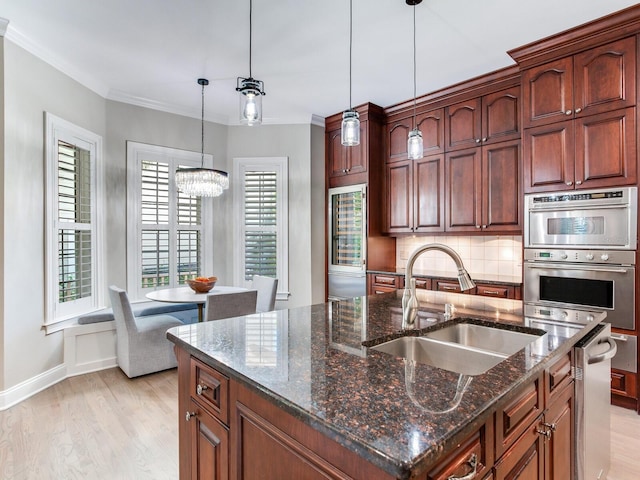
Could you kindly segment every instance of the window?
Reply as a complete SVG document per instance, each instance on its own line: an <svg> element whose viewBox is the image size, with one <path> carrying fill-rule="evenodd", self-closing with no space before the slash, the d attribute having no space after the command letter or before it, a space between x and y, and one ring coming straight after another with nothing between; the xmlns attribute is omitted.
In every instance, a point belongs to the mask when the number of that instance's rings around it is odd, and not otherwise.
<svg viewBox="0 0 640 480"><path fill-rule="evenodd" d="M255 274L279 278L277 300L286 300L288 296L288 159L284 157L269 157L267 158L234 158L234 205L236 209L236 236L239 247L236 251L235 260L236 285L248 286Z"/></svg>
<svg viewBox="0 0 640 480"><path fill-rule="evenodd" d="M46 112L45 118L46 138L45 154L46 162L46 277L47 306L44 324L47 334L63 328L64 321L99 308L101 304L101 252L99 211L101 168L101 137Z"/></svg>
<svg viewBox="0 0 640 480"><path fill-rule="evenodd" d="M202 222L210 210L210 199L187 196L177 191L174 182L174 173L177 168L201 166L201 153L192 152L132 142L127 143L128 179L128 245L133 246L128 248L127 268L129 273L127 289L132 299L143 299L146 292L164 287L174 287L185 284L186 279L212 271L211 264L212 238L211 222ZM205 163L212 163L212 157L205 154Z"/></svg>

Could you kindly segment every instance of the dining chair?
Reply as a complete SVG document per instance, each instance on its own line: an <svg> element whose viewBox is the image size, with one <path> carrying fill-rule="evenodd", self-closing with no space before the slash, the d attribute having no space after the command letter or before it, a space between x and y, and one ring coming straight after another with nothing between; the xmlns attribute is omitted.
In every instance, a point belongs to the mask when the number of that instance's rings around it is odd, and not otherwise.
<svg viewBox="0 0 640 480"><path fill-rule="evenodd" d="M133 313L126 291L113 285L108 288L116 327L116 351L118 367L130 378L176 367L177 362L172 343L166 337L167 329L184 324L179 319L167 314L148 315L136 317Z"/></svg>
<svg viewBox="0 0 640 480"><path fill-rule="evenodd" d="M257 299L256 312L265 312L274 310L278 283L278 279L270 277L258 275L253 275L251 288L257 290Z"/></svg>
<svg viewBox="0 0 640 480"><path fill-rule="evenodd" d="M204 321L217 320L232 317L248 315L256 312L256 308L257 290L247 290L242 292L208 295L205 304L205 308Z"/></svg>

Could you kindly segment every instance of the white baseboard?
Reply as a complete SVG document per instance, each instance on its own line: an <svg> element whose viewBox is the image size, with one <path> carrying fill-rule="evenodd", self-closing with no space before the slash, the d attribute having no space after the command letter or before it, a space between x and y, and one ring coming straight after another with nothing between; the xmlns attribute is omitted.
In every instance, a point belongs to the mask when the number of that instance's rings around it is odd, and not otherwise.
<svg viewBox="0 0 640 480"><path fill-rule="evenodd" d="M43 390L69 377L105 369L117 366L115 322L111 321L85 325L75 325L64 329L64 363L4 391L0 391L0 411L7 409Z"/></svg>
<svg viewBox="0 0 640 480"><path fill-rule="evenodd" d="M67 377L65 364L53 368L4 391L0 392L0 411L7 409L45 389L65 379Z"/></svg>

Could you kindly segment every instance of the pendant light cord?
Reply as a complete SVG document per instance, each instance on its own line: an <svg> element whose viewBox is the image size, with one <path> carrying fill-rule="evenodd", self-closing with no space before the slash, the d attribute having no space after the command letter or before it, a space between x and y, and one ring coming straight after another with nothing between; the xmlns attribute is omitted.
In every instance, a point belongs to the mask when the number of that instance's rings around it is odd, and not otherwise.
<svg viewBox="0 0 640 480"><path fill-rule="evenodd" d="M201 168L204 168L204 90L205 84L203 81L202 85L201 102Z"/></svg>
<svg viewBox="0 0 640 480"><path fill-rule="evenodd" d="M249 37L249 78L252 78L252 0L250 0L249 24L249 30L250 28Z"/></svg>
<svg viewBox="0 0 640 480"><path fill-rule="evenodd" d="M349 109L352 110L352 31L353 27L352 14L352 8L353 0L350 0L350 28L349 26L350 31L349 46Z"/></svg>
<svg viewBox="0 0 640 480"><path fill-rule="evenodd" d="M413 5L413 86L414 100L413 129L416 129L416 19L415 2Z"/></svg>

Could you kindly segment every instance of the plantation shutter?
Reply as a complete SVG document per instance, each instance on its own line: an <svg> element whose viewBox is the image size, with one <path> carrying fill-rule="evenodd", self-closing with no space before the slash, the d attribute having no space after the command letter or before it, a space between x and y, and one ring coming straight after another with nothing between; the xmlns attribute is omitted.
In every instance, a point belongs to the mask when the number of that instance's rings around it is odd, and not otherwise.
<svg viewBox="0 0 640 480"><path fill-rule="evenodd" d="M245 247L244 256L244 280L251 280L254 275L262 275L272 277L277 277L277 228L278 224L277 211L277 173L273 171L245 171L244 182L244 203L245 207L244 218L244 243Z"/></svg>
<svg viewBox="0 0 640 480"><path fill-rule="evenodd" d="M93 268L92 264L91 209L91 160L90 152L59 139L58 144L58 168L57 175L58 203L57 228L58 242L58 301L62 303L90 297L92 293L92 284Z"/></svg>

